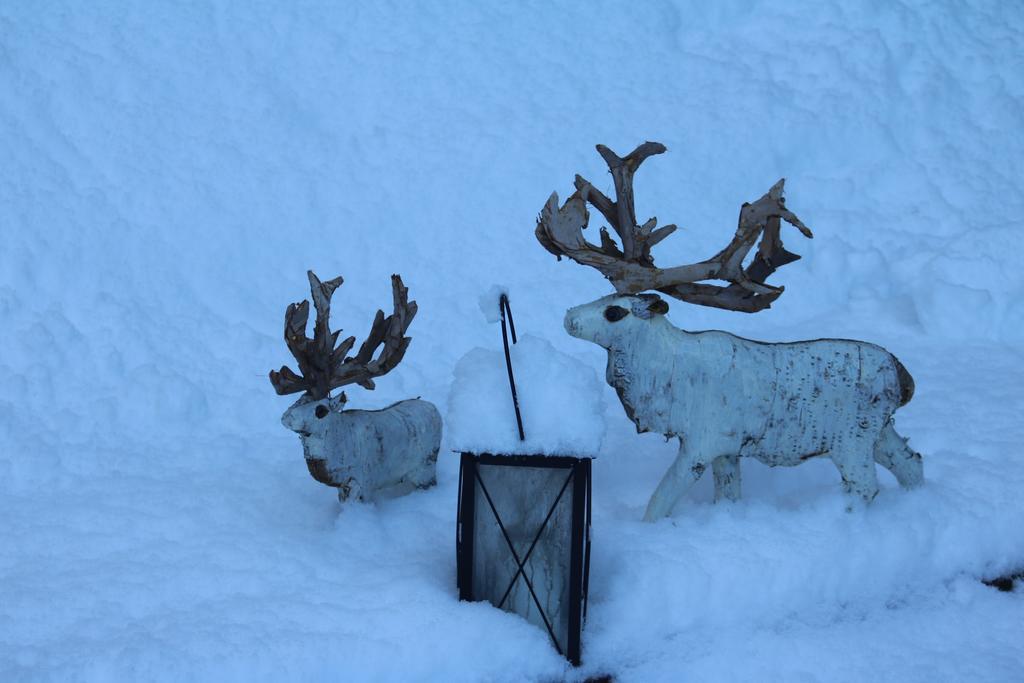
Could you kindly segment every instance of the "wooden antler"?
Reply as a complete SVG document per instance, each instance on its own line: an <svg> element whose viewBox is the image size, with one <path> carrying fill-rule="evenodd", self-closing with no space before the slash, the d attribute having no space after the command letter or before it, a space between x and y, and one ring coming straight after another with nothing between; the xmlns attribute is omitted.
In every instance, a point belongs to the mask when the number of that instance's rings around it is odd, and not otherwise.
<svg viewBox="0 0 1024 683"><path fill-rule="evenodd" d="M282 395L305 391L308 395L317 400L327 397L332 389L354 383L368 389L376 388L372 378L384 375L399 364L412 338L404 336L417 311L416 301L409 302L407 289L398 275L392 275L394 312L385 318L383 311L378 310L369 334L354 358L346 356L355 343L355 337L349 337L338 343L341 330L332 333L329 328L330 304L333 293L344 282L341 277L322 283L312 271L307 271L316 315L314 337L310 340L305 334L309 310L309 301L289 305L286 311L284 335L287 346L299 365L300 376L284 365L279 371L270 371L270 380L278 394ZM375 359L374 354L381 343L384 347Z"/></svg>
<svg viewBox="0 0 1024 683"><path fill-rule="evenodd" d="M559 259L563 256L597 269L609 279L618 293L637 293L652 289L687 302L737 311L752 312L763 310L782 294L783 288L766 285L764 280L778 268L801 257L783 249L780 233L780 219L796 226L808 239L814 235L785 205L783 195L784 179L779 181L762 197L741 207L738 227L732 241L716 255L698 263L663 269L654 266L651 248L676 230L675 224L656 229L655 217L639 226L635 217L632 182L635 172L647 157L665 152L666 148L659 143L645 142L624 158L602 145L596 148L608 165L616 188L616 202L612 201L586 180L577 175L575 181L576 190L560 208L557 193L552 194L539 216L536 231L538 242ZM589 222L588 202L599 211L619 237L622 247L618 246L604 228L600 232L601 246L587 242L582 232ZM761 240L754 260L744 269L743 262L759 236ZM725 286L698 283L715 279L730 282Z"/></svg>

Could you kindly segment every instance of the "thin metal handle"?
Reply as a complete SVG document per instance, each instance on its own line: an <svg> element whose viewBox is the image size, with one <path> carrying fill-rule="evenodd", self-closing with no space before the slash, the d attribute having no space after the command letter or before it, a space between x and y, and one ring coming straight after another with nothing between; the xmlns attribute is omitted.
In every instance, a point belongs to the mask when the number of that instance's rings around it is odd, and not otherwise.
<svg viewBox="0 0 1024 683"><path fill-rule="evenodd" d="M525 437L511 360L508 336L508 328L511 328L512 343L516 345L517 339L514 324L507 294L501 293L499 300L499 308L503 340L506 364L513 405L515 412L520 441L525 441Z"/></svg>

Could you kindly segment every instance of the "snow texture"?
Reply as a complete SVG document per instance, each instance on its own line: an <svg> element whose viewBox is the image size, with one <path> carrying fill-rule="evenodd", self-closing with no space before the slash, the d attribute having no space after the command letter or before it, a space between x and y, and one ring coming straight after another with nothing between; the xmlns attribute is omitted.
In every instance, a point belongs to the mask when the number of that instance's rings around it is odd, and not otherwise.
<svg viewBox="0 0 1024 683"><path fill-rule="evenodd" d="M501 318L500 309L500 297L504 294L507 298L509 294L507 287L498 284L492 286L478 298L480 309L488 323L499 323Z"/></svg>
<svg viewBox="0 0 1024 683"><path fill-rule="evenodd" d="M1024 232L1024 9L1016 2L794 2L502 3L85 3L0 3L0 376L0 681L575 680L606 672L620 681L739 680L1007 681L1024 671L1023 594L995 592L977 580L1024 567L1024 357L1024 274L1018 254ZM580 670L569 669L539 628L485 604L460 604L455 589L454 539L458 457L442 442L437 487L373 505L339 505L334 492L309 477L298 441L278 420L293 399L274 395L265 373L290 359L280 334L285 305L307 296L306 269L346 276L334 323L357 337L390 294L387 275L400 272L420 308L406 359L371 392L349 392L351 408L376 408L419 395L446 414L454 364L473 347L496 349L496 329L481 322L477 295L498 279L512 291L516 325L602 373L605 353L561 331L565 310L611 292L599 274L545 253L533 236L536 216L553 190L566 197L578 172L611 195L613 185L594 143L625 153L645 139L668 145L636 175L637 214L681 227L655 250L658 264L689 263L716 253L733 234L740 205L785 176L788 204L815 232L815 240L785 243L805 256L776 275L786 292L770 311L748 316L673 303L669 318L685 330L717 328L767 342L836 336L875 342L897 355L917 381L916 396L899 414L899 429L925 457L926 485L906 494L882 471L881 492L869 510L848 515L829 462L771 469L745 461L743 501L712 506L710 477L691 489L671 518L645 526L642 507L677 449L655 434L638 435L605 384L605 437L594 465L594 518L589 611Z"/></svg>
<svg viewBox="0 0 1024 683"><path fill-rule="evenodd" d="M524 333L510 350L525 439L520 441L503 348L496 350L481 348L471 349L455 366L446 424L450 446L456 451L480 453L564 455L594 457L600 450L605 428L605 394L600 379L593 368L570 355L559 351L549 341Z"/></svg>

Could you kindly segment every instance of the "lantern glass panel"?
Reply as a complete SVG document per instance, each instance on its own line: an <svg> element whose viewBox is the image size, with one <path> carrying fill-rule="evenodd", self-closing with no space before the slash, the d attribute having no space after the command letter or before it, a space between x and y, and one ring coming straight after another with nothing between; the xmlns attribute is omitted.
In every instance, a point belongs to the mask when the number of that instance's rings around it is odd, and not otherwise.
<svg viewBox="0 0 1024 683"><path fill-rule="evenodd" d="M563 652L567 650L570 606L569 585L573 514L572 505L572 470L558 467L507 467L480 463L477 468L474 546L473 593L476 599L484 599L501 608L518 614L545 630L551 630ZM525 569L521 574L517 558Z"/></svg>

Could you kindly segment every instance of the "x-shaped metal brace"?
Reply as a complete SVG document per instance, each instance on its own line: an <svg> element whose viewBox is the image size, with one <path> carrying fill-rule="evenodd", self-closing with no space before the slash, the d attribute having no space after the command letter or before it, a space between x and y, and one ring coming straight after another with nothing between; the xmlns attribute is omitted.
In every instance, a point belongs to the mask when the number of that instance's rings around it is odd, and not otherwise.
<svg viewBox="0 0 1024 683"><path fill-rule="evenodd" d="M565 656L544 610L524 569L525 564L529 559L538 542L574 475L575 471L571 470L549 510L524 557L521 560L493 502L485 484L480 476L479 471L475 470L475 477L481 488L509 549L517 565L517 570L497 606L502 608L520 575L525 582L543 620L549 634L559 654Z"/></svg>

